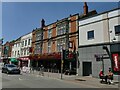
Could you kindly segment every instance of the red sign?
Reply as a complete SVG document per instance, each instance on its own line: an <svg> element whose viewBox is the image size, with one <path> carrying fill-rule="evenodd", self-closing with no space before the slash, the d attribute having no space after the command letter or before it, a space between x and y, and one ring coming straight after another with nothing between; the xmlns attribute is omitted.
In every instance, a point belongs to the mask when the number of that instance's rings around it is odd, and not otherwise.
<svg viewBox="0 0 120 90"><path fill-rule="evenodd" d="M120 71L120 62L118 58L119 55L118 54L114 54L112 55L113 59L113 70L117 72Z"/></svg>

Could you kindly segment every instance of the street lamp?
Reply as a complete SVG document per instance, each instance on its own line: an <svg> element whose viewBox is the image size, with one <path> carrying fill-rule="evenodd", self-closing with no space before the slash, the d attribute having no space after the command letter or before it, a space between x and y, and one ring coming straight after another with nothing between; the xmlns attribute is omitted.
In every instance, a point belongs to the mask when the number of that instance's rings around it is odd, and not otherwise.
<svg viewBox="0 0 120 90"><path fill-rule="evenodd" d="M66 44L64 43L62 44L61 45L61 79L63 79L63 74L62 76L63 72L63 62L64 64L63 58L63 54L64 48L62 47Z"/></svg>
<svg viewBox="0 0 120 90"><path fill-rule="evenodd" d="M103 50L107 50L106 51L109 56L111 62L111 66L112 64L112 58L111 53L107 46L105 44L103 47ZM112 69L112 65L111 67Z"/></svg>
<svg viewBox="0 0 120 90"><path fill-rule="evenodd" d="M61 57L61 80L63 77L62 75L63 71L63 50L62 48Z"/></svg>
<svg viewBox="0 0 120 90"><path fill-rule="evenodd" d="M76 74L78 77L78 74L79 62L78 58L79 54L77 50L76 52Z"/></svg>

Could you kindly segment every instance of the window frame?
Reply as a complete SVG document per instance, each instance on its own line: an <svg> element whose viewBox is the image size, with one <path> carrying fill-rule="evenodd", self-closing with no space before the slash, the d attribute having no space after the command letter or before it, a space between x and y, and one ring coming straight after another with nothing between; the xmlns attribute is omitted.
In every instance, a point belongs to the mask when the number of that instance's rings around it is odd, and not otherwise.
<svg viewBox="0 0 120 90"><path fill-rule="evenodd" d="M48 38L51 38L52 36L52 29L48 29Z"/></svg>
<svg viewBox="0 0 120 90"><path fill-rule="evenodd" d="M66 29L66 23L60 23L62 24L58 24L57 27L57 35L61 35L65 34L67 30Z"/></svg>
<svg viewBox="0 0 120 90"><path fill-rule="evenodd" d="M48 41L48 53L51 53L51 49L52 41L50 41L52 40Z"/></svg>
<svg viewBox="0 0 120 90"><path fill-rule="evenodd" d="M90 30L92 31L87 31L87 40L91 40L95 38L94 31L95 30Z"/></svg>
<svg viewBox="0 0 120 90"><path fill-rule="evenodd" d="M28 45L30 45L31 41L31 39L28 39Z"/></svg>
<svg viewBox="0 0 120 90"><path fill-rule="evenodd" d="M25 40L25 46L27 46L27 40Z"/></svg>
<svg viewBox="0 0 120 90"><path fill-rule="evenodd" d="M120 25L115 25L117 26L114 26L115 35L117 36L120 35Z"/></svg>

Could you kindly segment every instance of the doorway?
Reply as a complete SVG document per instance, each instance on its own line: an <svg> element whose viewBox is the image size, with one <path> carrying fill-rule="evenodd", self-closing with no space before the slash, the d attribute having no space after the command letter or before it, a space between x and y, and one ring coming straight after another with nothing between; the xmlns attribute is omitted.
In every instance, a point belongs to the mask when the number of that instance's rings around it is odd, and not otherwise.
<svg viewBox="0 0 120 90"><path fill-rule="evenodd" d="M90 62L83 62L83 76L90 76L92 73L92 63Z"/></svg>

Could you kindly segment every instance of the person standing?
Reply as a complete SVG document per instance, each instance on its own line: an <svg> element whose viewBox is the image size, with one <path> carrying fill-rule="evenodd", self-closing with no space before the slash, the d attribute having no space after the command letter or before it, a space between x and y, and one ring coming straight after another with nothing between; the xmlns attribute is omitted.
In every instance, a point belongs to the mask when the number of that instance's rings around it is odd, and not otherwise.
<svg viewBox="0 0 120 90"><path fill-rule="evenodd" d="M114 83L112 82L113 78L113 73L110 67L108 73L109 84Z"/></svg>
<svg viewBox="0 0 120 90"><path fill-rule="evenodd" d="M99 73L100 80L101 79L103 80L101 81L102 83L104 78L105 79L105 83L107 83L107 80L108 76L106 75L104 75L102 68Z"/></svg>

